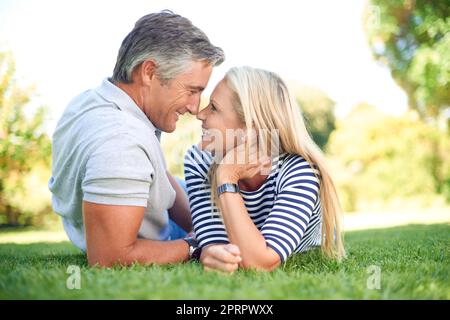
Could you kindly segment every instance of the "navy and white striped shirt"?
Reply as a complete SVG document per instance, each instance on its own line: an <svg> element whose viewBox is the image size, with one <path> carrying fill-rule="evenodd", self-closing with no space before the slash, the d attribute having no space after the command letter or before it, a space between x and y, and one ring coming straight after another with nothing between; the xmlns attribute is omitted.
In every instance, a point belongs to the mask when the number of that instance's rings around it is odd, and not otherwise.
<svg viewBox="0 0 450 320"><path fill-rule="evenodd" d="M314 173L319 173L304 158L298 155L285 153L274 159L271 171L263 185L257 191L240 191L249 215L257 228L266 240L267 246L278 252L282 263L293 253L306 251L321 244L321 226L322 218L319 191L319 180ZM219 214L218 208L212 205L208 172L212 159L210 152L200 150L197 146L193 146L186 152L184 167L186 181L195 235L201 246L220 243L229 243L225 227Z"/></svg>

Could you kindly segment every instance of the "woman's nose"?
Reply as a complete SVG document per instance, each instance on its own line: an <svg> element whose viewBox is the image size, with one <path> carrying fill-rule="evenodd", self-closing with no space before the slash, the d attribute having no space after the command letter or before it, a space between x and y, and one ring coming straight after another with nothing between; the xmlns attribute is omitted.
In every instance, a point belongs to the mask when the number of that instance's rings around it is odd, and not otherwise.
<svg viewBox="0 0 450 320"><path fill-rule="evenodd" d="M198 112L196 116L198 120L204 121L205 119L206 121L206 109L208 108L205 108L203 109L199 112Z"/></svg>

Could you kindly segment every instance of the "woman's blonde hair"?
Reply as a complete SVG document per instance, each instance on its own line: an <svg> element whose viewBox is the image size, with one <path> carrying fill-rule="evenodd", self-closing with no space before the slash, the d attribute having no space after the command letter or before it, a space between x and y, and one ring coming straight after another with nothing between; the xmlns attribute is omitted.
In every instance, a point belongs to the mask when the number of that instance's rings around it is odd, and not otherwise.
<svg viewBox="0 0 450 320"><path fill-rule="evenodd" d="M248 130L264 131L278 129L280 153L286 153L299 155L316 167L319 173L320 187L320 195L323 221L321 249L326 256L339 259L345 256L341 226L342 211L335 187L325 162L323 154L319 147L314 143L307 130L299 107L292 98L284 82L277 74L264 70L247 67L236 67L230 69L225 75L224 80L233 95L233 105L240 119L245 125ZM218 204L217 193L217 182L215 178L218 164L213 162L209 172L209 178L211 185L211 198L214 203Z"/></svg>

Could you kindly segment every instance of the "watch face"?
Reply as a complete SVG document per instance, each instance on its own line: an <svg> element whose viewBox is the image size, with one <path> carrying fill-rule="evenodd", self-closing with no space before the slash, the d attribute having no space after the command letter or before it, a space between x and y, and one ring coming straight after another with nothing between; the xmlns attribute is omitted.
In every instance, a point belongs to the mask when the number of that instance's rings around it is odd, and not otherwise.
<svg viewBox="0 0 450 320"><path fill-rule="evenodd" d="M201 254L202 250L202 248L200 247L198 247L194 249L191 257L192 260L199 261L200 259Z"/></svg>

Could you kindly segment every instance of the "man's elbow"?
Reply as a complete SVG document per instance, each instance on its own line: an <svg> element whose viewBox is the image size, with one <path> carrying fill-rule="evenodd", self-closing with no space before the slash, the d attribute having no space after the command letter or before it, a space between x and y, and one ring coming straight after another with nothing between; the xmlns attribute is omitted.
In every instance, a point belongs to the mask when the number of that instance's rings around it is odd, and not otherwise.
<svg viewBox="0 0 450 320"><path fill-rule="evenodd" d="M100 253L96 254L89 253L89 250L87 255L88 265L91 267L109 268L118 265L122 266L131 265L132 261L131 257L128 251L123 250L119 251L110 251L105 250Z"/></svg>
<svg viewBox="0 0 450 320"><path fill-rule="evenodd" d="M119 258L121 257L117 257L97 256L93 256L93 257L88 255L87 259L89 267L109 268L120 263L120 261L124 260Z"/></svg>

